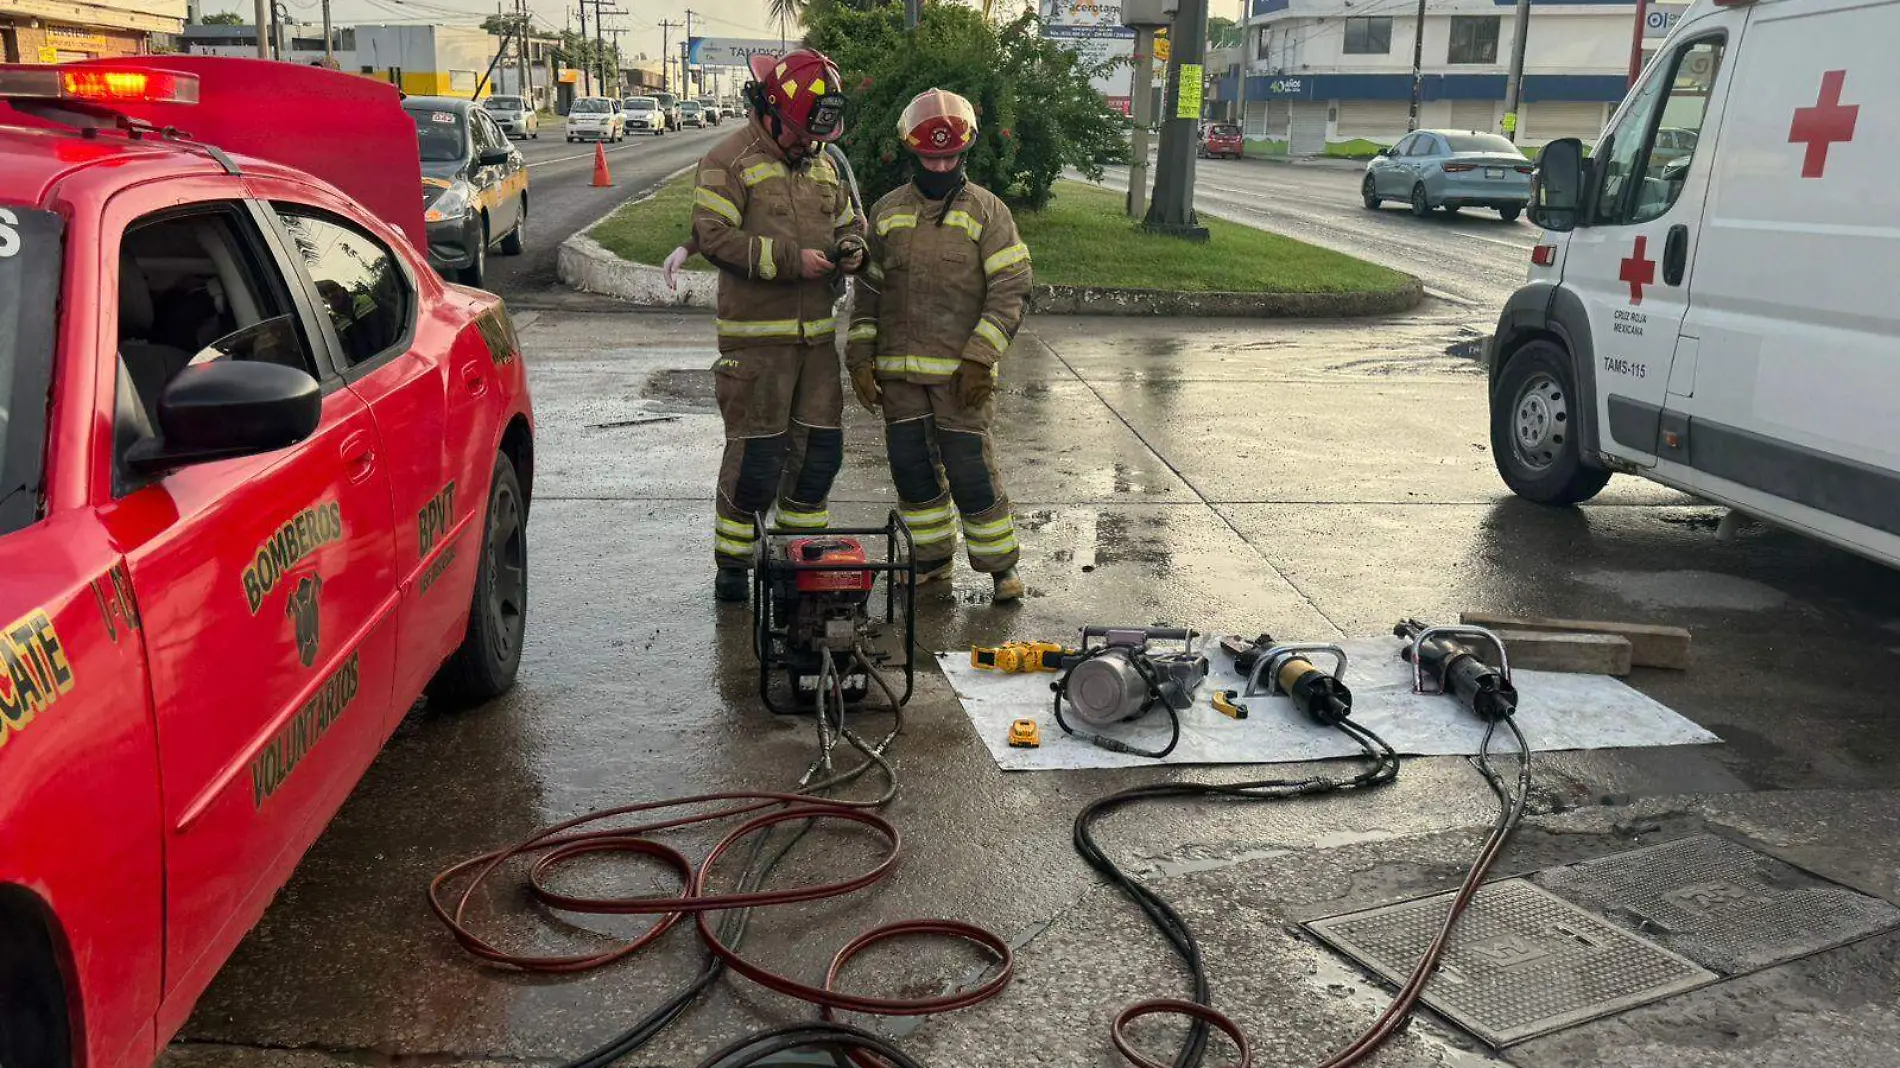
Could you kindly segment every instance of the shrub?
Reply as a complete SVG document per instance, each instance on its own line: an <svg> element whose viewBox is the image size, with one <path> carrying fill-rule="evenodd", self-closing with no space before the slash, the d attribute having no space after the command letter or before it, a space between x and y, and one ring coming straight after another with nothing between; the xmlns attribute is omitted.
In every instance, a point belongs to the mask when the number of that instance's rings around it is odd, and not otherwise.
<svg viewBox="0 0 1900 1068"><path fill-rule="evenodd" d="M885 5L866 10L824 1L807 8L808 43L839 63L852 103L845 145L867 202L908 181L912 158L901 142L896 121L915 94L936 86L967 96L978 111L979 135L966 159L969 178L1016 204L1040 208L1066 166L1098 179L1106 166L1127 161L1126 121L1090 84L1098 70L1040 34L1040 20L1027 14L1001 27L990 24L977 10L950 3L927 4L918 30L905 33L901 5Z"/></svg>

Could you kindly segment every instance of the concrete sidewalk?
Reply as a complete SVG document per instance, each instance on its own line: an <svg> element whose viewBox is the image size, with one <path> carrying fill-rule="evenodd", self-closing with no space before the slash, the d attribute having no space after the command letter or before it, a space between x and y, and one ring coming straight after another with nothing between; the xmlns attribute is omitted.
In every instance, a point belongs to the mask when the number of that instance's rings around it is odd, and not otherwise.
<svg viewBox="0 0 1900 1068"><path fill-rule="evenodd" d="M1465 609L1677 623L1695 630L1694 664L1685 673L1640 669L1629 681L1722 736L1726 745L1539 756L1531 819L1496 870L1511 875L1714 829L1866 894L1900 904L1900 729L1890 692L1900 657L1900 575L1788 533L1758 528L1719 543L1716 510L1645 482L1619 478L1590 506L1558 512L1512 500L1490 467L1482 373L1444 350L1466 330L1453 314L1366 324L1036 320L1005 362L995 443L1018 513L1030 597L1014 608L987 604L988 581L963 570L919 601L926 648L1070 635L1082 624L1171 622L1316 640L1385 632L1399 616L1446 620ZM690 931L676 931L632 960L584 977L530 980L486 971L461 954L425 910L421 891L437 868L586 809L705 790L785 787L805 768L813 746L810 722L775 719L760 708L744 613L711 604L710 495L721 435L710 395L710 320L695 315L545 311L523 329L540 417L528 647L517 692L470 716L414 715L219 980L166 1060L170 1068L560 1062L622 1029L681 985L702 958ZM1126 785L1169 778L1221 781L1329 767L1001 774L936 674L925 674L896 749L905 790L888 813L906 833L906 854L889 881L844 901L760 913L747 950L775 968L815 979L837 946L873 924L921 914L975 920L1020 943L1016 981L999 999L947 1018L874 1022L935 1068L1118 1065L1107 1023L1129 1001L1187 994L1180 968L1137 910L1085 868L1070 846L1070 821L1086 801ZM1256 1064L1317 1064L1378 1015L1384 988L1293 926L1296 922L1453 887L1494 813L1482 779L1463 758L1408 760L1397 783L1365 794L1267 805L1154 804L1107 820L1103 845L1172 898L1200 936L1218 1003L1254 1036ZM1466 1065L1888 1068L1900 1060L1900 935L1889 932L1494 1052L1425 1013L1373 1065ZM811 1017L810 1009L731 977L627 1066L688 1066L747 1029ZM853 989L883 994L937 990L976 959L958 948L909 943L876 951L854 970ZM835 521L873 521L893 503L877 422L853 407ZM865 842L847 832L817 832L783 874L785 886L862 869ZM662 871L608 858L572 874L585 890L672 892ZM532 919L491 919L505 938L541 949L592 943ZM484 898L484 914L522 915L519 893ZM624 935L644 922L582 921ZM1149 1050L1171 1057L1159 1025Z"/></svg>

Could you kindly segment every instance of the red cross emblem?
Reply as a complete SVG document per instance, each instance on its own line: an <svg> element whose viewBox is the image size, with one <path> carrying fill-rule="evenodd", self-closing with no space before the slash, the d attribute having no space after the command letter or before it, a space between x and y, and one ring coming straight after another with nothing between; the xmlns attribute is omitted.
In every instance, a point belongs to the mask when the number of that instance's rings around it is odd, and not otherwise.
<svg viewBox="0 0 1900 1068"><path fill-rule="evenodd" d="M1806 143L1802 172L1802 178L1818 178L1823 176L1831 143L1853 141L1859 105L1842 105L1841 100L1846 70L1832 70L1823 74L1818 100L1815 106L1796 108L1788 137L1789 143Z"/></svg>
<svg viewBox="0 0 1900 1068"><path fill-rule="evenodd" d="M1647 236L1636 236L1632 256L1621 260L1620 279L1630 286L1630 303L1637 306L1642 303L1644 286L1654 284L1656 271L1656 261L1646 257Z"/></svg>

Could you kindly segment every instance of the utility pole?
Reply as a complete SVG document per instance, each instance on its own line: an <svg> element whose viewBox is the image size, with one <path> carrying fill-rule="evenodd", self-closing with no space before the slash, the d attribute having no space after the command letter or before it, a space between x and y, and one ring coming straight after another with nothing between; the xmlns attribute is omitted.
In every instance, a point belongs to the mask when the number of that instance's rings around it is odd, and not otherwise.
<svg viewBox="0 0 1900 1068"><path fill-rule="evenodd" d="M529 26L530 19L525 7L525 0L516 0L517 40L519 50L518 65L519 75L517 89L522 95L525 109L532 110L536 107L533 97L532 64L530 55Z"/></svg>
<svg viewBox="0 0 1900 1068"><path fill-rule="evenodd" d="M683 91L681 95L688 98L697 96L692 80L690 60L691 56L691 43L693 36L693 19L697 13L688 8L685 12L685 38L682 43L681 68Z"/></svg>
<svg viewBox="0 0 1900 1068"><path fill-rule="evenodd" d="M1633 89L1640 77L1643 65L1642 48L1648 11L1648 0L1637 0L1637 4L1631 49L1629 72L1629 87Z"/></svg>
<svg viewBox="0 0 1900 1068"><path fill-rule="evenodd" d="M267 59L271 58L268 34L271 17L268 6L271 0L255 0L254 8L255 12L254 16L258 59Z"/></svg>
<svg viewBox="0 0 1900 1068"><path fill-rule="evenodd" d="M1505 114L1503 121L1503 132L1508 139L1515 142L1522 97L1522 84L1531 11L1531 0L1518 0L1514 20L1515 31L1508 83Z"/></svg>
<svg viewBox="0 0 1900 1068"><path fill-rule="evenodd" d="M1426 0L1418 0L1415 28L1415 36L1408 130L1416 131L1419 127L1419 113L1421 105L1423 74L1422 70L1423 40L1425 32Z"/></svg>
<svg viewBox="0 0 1900 1068"><path fill-rule="evenodd" d="M663 32L662 65L663 91L672 93L671 70L670 31L674 28L683 28L686 23L667 20L663 20L658 23Z"/></svg>
<svg viewBox="0 0 1900 1068"><path fill-rule="evenodd" d="M1146 212L1148 171L1148 153L1150 129L1154 122L1153 107L1153 54L1156 35L1153 26L1138 26L1131 80L1131 108L1134 127L1132 135L1132 154L1126 210L1131 218L1142 219Z"/></svg>
<svg viewBox="0 0 1900 1068"><path fill-rule="evenodd" d="M593 96L591 83L593 63L582 63L583 81L583 96ZM580 0L579 10L580 34L580 39L584 42L587 36L587 6L588 0Z"/></svg>
<svg viewBox="0 0 1900 1068"><path fill-rule="evenodd" d="M1203 95L1208 0L1180 0L1170 33L1170 53L1154 193L1143 226L1147 231L1207 241L1208 231L1199 225L1194 206L1195 148Z"/></svg>
<svg viewBox="0 0 1900 1068"><path fill-rule="evenodd" d="M904 0L905 22L906 32L913 32L918 28L920 20L922 0Z"/></svg>
<svg viewBox="0 0 1900 1068"><path fill-rule="evenodd" d="M335 59L331 12L331 0L322 0L321 8L324 42L324 64L327 69L335 69L337 65Z"/></svg>

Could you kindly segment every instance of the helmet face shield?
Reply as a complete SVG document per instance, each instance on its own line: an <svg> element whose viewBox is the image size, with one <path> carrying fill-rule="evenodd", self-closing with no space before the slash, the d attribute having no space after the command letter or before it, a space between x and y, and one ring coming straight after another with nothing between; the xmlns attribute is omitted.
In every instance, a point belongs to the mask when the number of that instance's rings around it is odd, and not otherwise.
<svg viewBox="0 0 1900 1068"><path fill-rule="evenodd" d="M977 129L975 109L968 99L958 94L934 88L916 96L905 109L898 122L899 132L907 148L921 156L932 157L948 157L962 154L973 144Z"/></svg>

